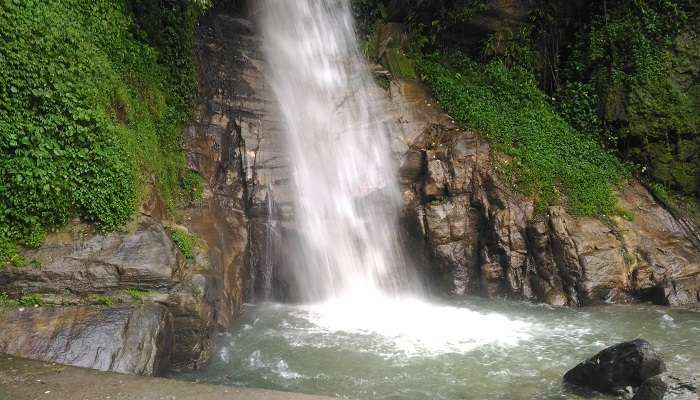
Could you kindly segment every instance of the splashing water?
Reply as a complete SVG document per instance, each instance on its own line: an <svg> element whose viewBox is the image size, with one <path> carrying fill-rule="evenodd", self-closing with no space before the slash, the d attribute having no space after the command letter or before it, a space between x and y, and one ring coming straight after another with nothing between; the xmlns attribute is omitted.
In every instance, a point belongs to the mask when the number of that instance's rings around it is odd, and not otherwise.
<svg viewBox="0 0 700 400"><path fill-rule="evenodd" d="M303 236L300 262L294 266L294 272L303 300L312 301L341 297L361 298L374 293L395 294L407 276L396 232L401 201L396 176L397 168L391 154L390 144L391 132L394 127L360 53L355 36L349 2L344 0L266 0L261 24L266 45L265 52L271 71L269 80L277 99L283 120L296 193L297 225Z"/></svg>
<svg viewBox="0 0 700 400"><path fill-rule="evenodd" d="M404 350L468 351L485 343L512 345L525 336L526 324L498 315L486 315L460 308L439 306L415 299L421 295L405 259L397 236L399 214L402 203L396 175L398 169L392 155L390 143L396 128L386 109L383 94L376 87L358 47L349 0L266 0L261 22L270 74L269 78L282 115L295 186L297 223L302 236L301 260L292 269L300 298L313 305L301 307L316 328L332 332L367 332L384 336Z"/></svg>

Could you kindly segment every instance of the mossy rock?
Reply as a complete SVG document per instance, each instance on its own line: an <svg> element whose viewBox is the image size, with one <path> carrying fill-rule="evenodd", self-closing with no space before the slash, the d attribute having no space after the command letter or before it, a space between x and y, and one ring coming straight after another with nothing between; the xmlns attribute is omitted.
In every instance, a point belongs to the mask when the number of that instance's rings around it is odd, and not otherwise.
<svg viewBox="0 0 700 400"><path fill-rule="evenodd" d="M389 70L395 78L402 79L413 80L417 79L417 74L415 68L414 62L407 57L400 49L392 48L386 50L383 59Z"/></svg>

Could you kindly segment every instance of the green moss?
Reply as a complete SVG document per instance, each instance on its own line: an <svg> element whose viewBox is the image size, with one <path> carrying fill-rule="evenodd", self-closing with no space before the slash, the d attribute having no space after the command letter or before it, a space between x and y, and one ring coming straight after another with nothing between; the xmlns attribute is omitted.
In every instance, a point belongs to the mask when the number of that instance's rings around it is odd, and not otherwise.
<svg viewBox="0 0 700 400"><path fill-rule="evenodd" d="M196 238L183 230L175 228L167 228L173 241L182 253L186 258L190 259L194 258L194 251L196 243Z"/></svg>
<svg viewBox="0 0 700 400"><path fill-rule="evenodd" d="M148 291L140 289L132 288L130 288L125 291L127 295L128 295L134 300L140 302L142 302L145 297L148 293Z"/></svg>
<svg viewBox="0 0 700 400"><path fill-rule="evenodd" d="M414 66L414 62L405 55L400 49L395 48L391 48L386 50L384 57L387 66L394 77L400 79L417 79L417 75Z"/></svg>
<svg viewBox="0 0 700 400"><path fill-rule="evenodd" d="M204 187L203 178L197 172L189 170L183 175L180 182L180 186L182 194L183 206L201 206L203 201L203 193Z"/></svg>
<svg viewBox="0 0 700 400"><path fill-rule="evenodd" d="M483 65L464 59L451 63L440 57L422 59L418 65L423 78L433 90L434 95L450 115L465 128L483 132L490 140L495 150L512 156L514 160L510 169L522 191L535 197L539 210L565 200L572 211L579 215L602 215L614 212L616 201L611 188L627 177L628 172L621 162L592 139L578 132L557 114L529 74L518 68L510 69L498 61Z"/></svg>
<svg viewBox="0 0 700 400"><path fill-rule="evenodd" d="M111 297L102 295L95 295L94 300L95 304L107 306L111 306L114 304L114 300Z"/></svg>

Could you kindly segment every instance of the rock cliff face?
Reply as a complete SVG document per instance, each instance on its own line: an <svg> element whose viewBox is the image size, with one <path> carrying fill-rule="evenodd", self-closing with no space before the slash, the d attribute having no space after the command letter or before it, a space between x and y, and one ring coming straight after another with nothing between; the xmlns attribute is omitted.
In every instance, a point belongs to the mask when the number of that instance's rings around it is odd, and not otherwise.
<svg viewBox="0 0 700 400"><path fill-rule="evenodd" d="M211 224L224 222L240 232L237 237L229 237L229 246L237 247L236 254L245 255L245 272L241 272L240 280L250 279L249 294L251 298L268 299L273 297L273 287L282 288L278 274L282 267L280 255L288 240L292 216L292 202L288 168L272 93L265 81L265 64L263 60L260 37L254 34L252 22L214 9L209 15L203 18L198 39L200 64L199 73L200 90L195 122L185 133L189 166L203 175L212 189L209 195L209 209L217 209L213 218L205 219L197 211L191 215L192 225L196 225L195 232L205 236L213 234Z"/></svg>
<svg viewBox="0 0 700 400"><path fill-rule="evenodd" d="M691 224L676 219L636 182L619 189L619 206L630 211L630 221L614 216L607 220L574 218L561 207L553 207L544 215L536 215L532 200L518 194L500 175L497 166L509 160L495 158L485 140L475 133L462 131L435 105L424 87L414 82L395 81L389 90L394 116L401 129L393 147L402 166L399 172L405 199L404 226L425 248L427 273L437 278L441 290L457 295L513 296L558 305L578 306L603 302L650 300L660 304L681 305L700 301L700 249ZM204 20L200 34L200 102L196 124L187 132L190 166L208 178L213 190L211 196L226 216L239 215L243 220L233 225L245 226L248 274L251 279L250 299L284 299L288 294L285 268L293 268L295 234L290 169L283 151L284 145L272 94L264 83L265 65L260 49L260 40L250 22L215 12ZM206 221L194 214L192 220Z"/></svg>
<svg viewBox="0 0 700 400"><path fill-rule="evenodd" d="M144 216L130 232L104 235L91 233L88 227L73 225L74 232L51 234L43 247L24 253L35 265L22 268L7 268L0 271L0 291L12 297L31 298L23 307L0 310L0 351L19 356L119 372L152 375L170 366L197 366L208 359L222 296L216 271L210 270L205 255L188 261L181 255L160 223ZM33 309L33 304L47 306Z"/></svg>
<svg viewBox="0 0 700 400"><path fill-rule="evenodd" d="M404 141L410 146L401 171L408 220L419 227L440 285L454 295L480 294L489 297L510 296L561 305L579 306L604 302L625 302L643 299L670 306L700 302L700 250L690 225L676 219L653 198L639 183L632 182L618 191L619 206L630 211L630 218L610 217L608 221L589 218L574 218L561 207L551 207L545 215L536 215L532 200L518 194L498 173L499 166L510 161L491 153L488 144L477 134L461 130L433 103L424 87L414 82L394 82L390 91L397 119L404 128Z"/></svg>

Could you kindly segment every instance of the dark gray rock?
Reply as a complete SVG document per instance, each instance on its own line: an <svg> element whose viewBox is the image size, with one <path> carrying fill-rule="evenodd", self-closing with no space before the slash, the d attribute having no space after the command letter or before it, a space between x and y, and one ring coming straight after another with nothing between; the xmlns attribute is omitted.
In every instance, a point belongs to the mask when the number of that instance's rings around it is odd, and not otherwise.
<svg viewBox="0 0 700 400"><path fill-rule="evenodd" d="M173 325L172 316L165 307L153 304L135 307L105 307L91 306L56 308L32 308L8 310L0 313L0 353L6 353L22 357L101 370L141 375L157 375L169 366L169 357L172 343Z"/></svg>
<svg viewBox="0 0 700 400"><path fill-rule="evenodd" d="M697 382L690 379L684 380L667 373L663 373L645 380L639 388L632 400L698 400Z"/></svg>
<svg viewBox="0 0 700 400"><path fill-rule="evenodd" d="M620 343L605 349L567 372L564 376L564 382L580 387L592 389L603 393L616 394L624 393L627 387L637 388L648 379L664 372L666 368L663 360L659 357L646 340L637 339L632 341Z"/></svg>

